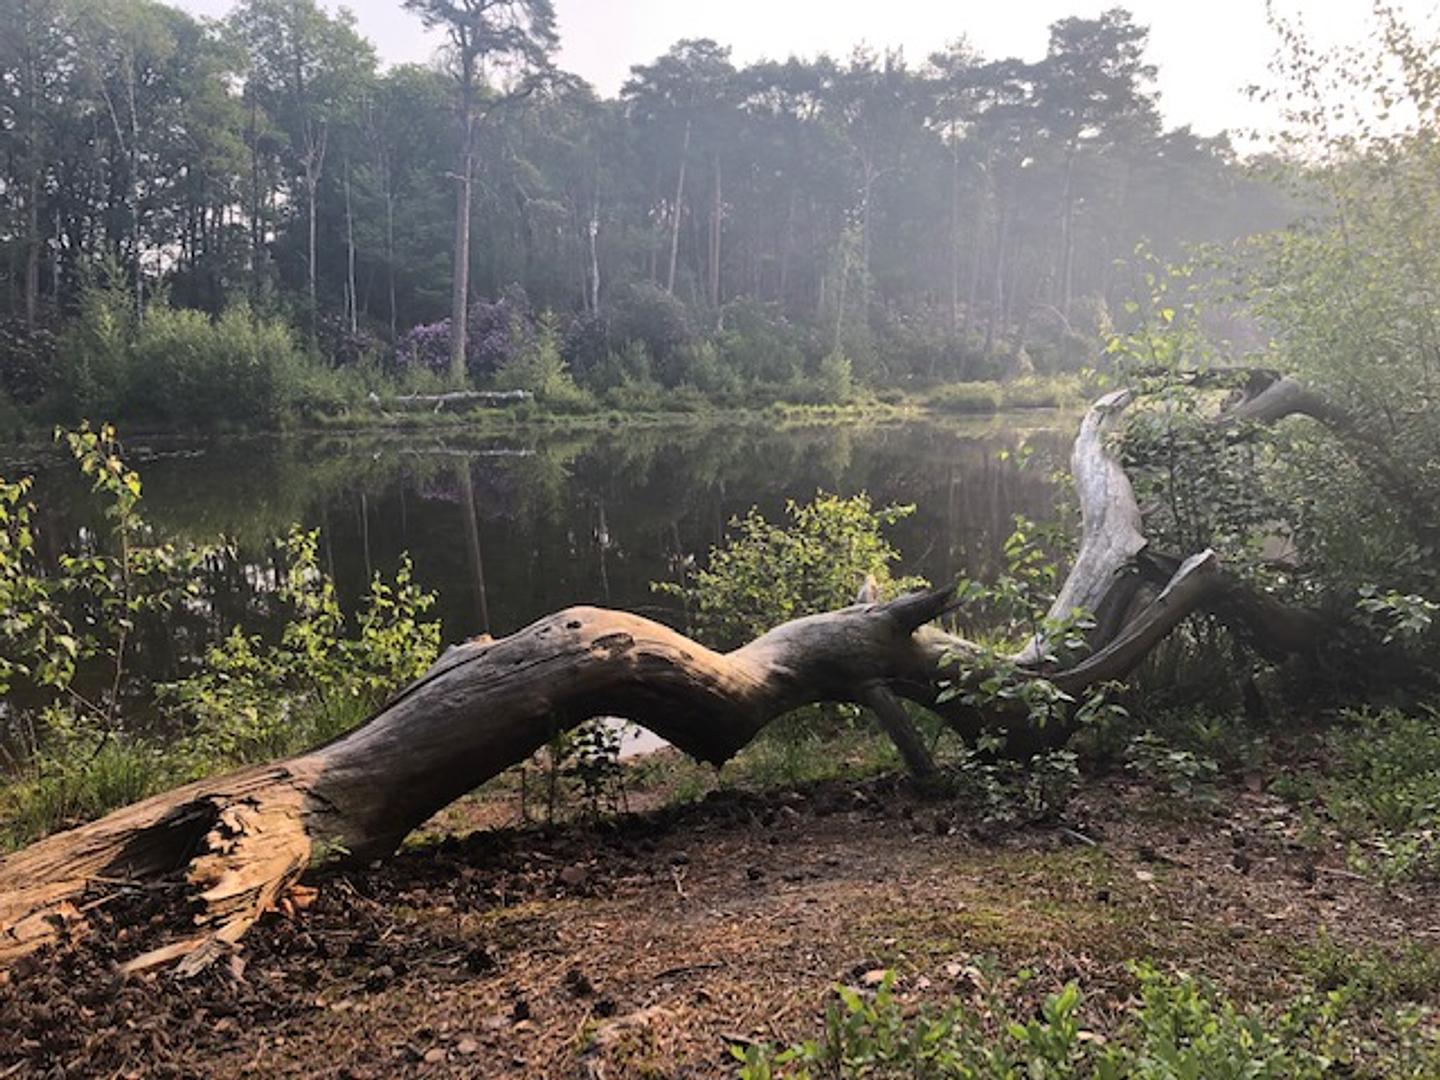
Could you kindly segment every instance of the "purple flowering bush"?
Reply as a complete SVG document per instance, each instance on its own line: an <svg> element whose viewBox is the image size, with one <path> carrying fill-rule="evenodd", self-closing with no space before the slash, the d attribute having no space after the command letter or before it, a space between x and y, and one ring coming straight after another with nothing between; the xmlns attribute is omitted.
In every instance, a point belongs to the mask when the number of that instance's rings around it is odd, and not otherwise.
<svg viewBox="0 0 1440 1080"><path fill-rule="evenodd" d="M473 301L467 313L466 357L468 377L476 380L488 378L521 354L534 347L536 340L535 317L524 290L514 285L498 299ZM451 322L448 318L414 327L400 338L395 347L395 363L398 370L426 370L441 376L448 374L451 344Z"/></svg>
<svg viewBox="0 0 1440 1080"><path fill-rule="evenodd" d="M403 335L395 346L395 365L399 371L424 370L443 376L447 371L450 357L450 319L444 319L437 322L415 326Z"/></svg>

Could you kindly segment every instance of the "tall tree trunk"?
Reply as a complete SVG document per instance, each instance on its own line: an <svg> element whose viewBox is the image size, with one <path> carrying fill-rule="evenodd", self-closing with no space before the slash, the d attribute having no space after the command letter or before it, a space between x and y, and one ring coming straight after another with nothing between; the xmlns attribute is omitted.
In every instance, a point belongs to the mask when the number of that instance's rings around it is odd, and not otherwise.
<svg viewBox="0 0 1440 1080"><path fill-rule="evenodd" d="M862 320L868 319L870 307L870 271L872 236L871 232L872 216L872 200L874 181L877 174L872 162L868 158L864 163L864 174L862 194L860 270L860 285L861 299L860 308Z"/></svg>
<svg viewBox="0 0 1440 1080"><path fill-rule="evenodd" d="M795 226L796 209L798 200L798 180L791 186L787 207L785 222L782 232L779 269L778 274L778 298L783 305L789 306L790 302L788 293Z"/></svg>
<svg viewBox="0 0 1440 1080"><path fill-rule="evenodd" d="M25 322L27 330L35 330L38 318L38 300L40 277L40 263L41 241L39 223L40 176L37 170L31 170L26 198L26 235L24 281L24 302Z"/></svg>
<svg viewBox="0 0 1440 1080"><path fill-rule="evenodd" d="M959 334L961 320L960 308L961 278L960 222L960 182L959 149L953 122L951 132L951 161L950 238L949 246L950 254L951 302L950 323L952 336Z"/></svg>
<svg viewBox="0 0 1440 1080"><path fill-rule="evenodd" d="M998 218L996 228L996 246L993 263L992 291L987 324L985 350L987 354L991 353L995 346L998 331L1004 332L1001 324L1006 306L1005 282L1006 260L1009 232L1009 201L1006 193L1002 190L999 195Z"/></svg>
<svg viewBox="0 0 1440 1080"><path fill-rule="evenodd" d="M714 178L709 251L709 300L711 307L718 312L720 305L722 221L723 203L721 161L717 150L713 158Z"/></svg>
<svg viewBox="0 0 1440 1080"><path fill-rule="evenodd" d="M128 163L127 174L127 198L129 203L131 243L132 271L134 282L134 306L137 323L144 320L144 289L142 235L140 215L140 200L138 108L136 89L136 61L133 54L126 57L125 85L126 89L130 131L126 153Z"/></svg>
<svg viewBox="0 0 1440 1080"><path fill-rule="evenodd" d="M257 305L260 298L261 253L263 241L263 228L262 224L263 204L260 179L260 152L258 130L258 103L253 87L247 85L246 94L249 99L250 197L249 222L250 241L249 264L251 300L252 308Z"/></svg>
<svg viewBox="0 0 1440 1080"><path fill-rule="evenodd" d="M456 385L464 384L467 371L466 342L468 326L468 305L470 253L471 208L473 180L473 159L472 136L468 122L459 163L455 223L452 287L450 380Z"/></svg>
<svg viewBox="0 0 1440 1080"><path fill-rule="evenodd" d="M344 168L344 188L346 227L347 265L347 300L349 311L349 328L352 335L358 332L358 301L356 285L356 256L355 252L350 165L347 157Z"/></svg>
<svg viewBox="0 0 1440 1080"><path fill-rule="evenodd" d="M386 256L390 337L392 342L396 340L398 333L397 298L396 289L396 267L394 233L394 202L393 181L388 163L384 167L386 230Z"/></svg>
<svg viewBox="0 0 1440 1080"><path fill-rule="evenodd" d="M589 265L587 298L589 311L596 314L599 310L600 280L600 268L598 255L599 207L597 198L592 205L591 213L586 229L588 244Z"/></svg>
<svg viewBox="0 0 1440 1080"><path fill-rule="evenodd" d="M311 170L311 166L307 162L306 169L307 227L307 282L308 320L312 341L315 336L316 319L318 311L317 266L317 220L318 184L317 179Z"/></svg>
<svg viewBox="0 0 1440 1080"><path fill-rule="evenodd" d="M983 268L983 258L984 246L982 240L988 208L988 200L983 186L977 191L975 215L971 237L972 245L966 303L962 323L962 331L968 336L978 307Z"/></svg>
<svg viewBox="0 0 1440 1080"><path fill-rule="evenodd" d="M21 26L15 28L22 42L21 75L24 106L24 141L27 170L23 287L25 322L28 330L35 329L38 318L38 301L40 281L41 245L39 221L39 207L43 161L39 143L40 75L35 43L38 32L28 3L20 6Z"/></svg>
<svg viewBox="0 0 1440 1080"><path fill-rule="evenodd" d="M850 249L847 241L842 255L840 279L838 289L836 318L833 345L833 350L838 353L842 350L843 342L843 330L846 311L846 305L848 290L848 281L850 273Z"/></svg>
<svg viewBox="0 0 1440 1080"><path fill-rule="evenodd" d="M1074 215L1076 199L1074 185L1076 150L1073 146L1067 151L1064 184L1061 238L1061 255L1059 271L1059 309L1066 320L1070 319L1072 303L1074 248Z"/></svg>
<svg viewBox="0 0 1440 1080"><path fill-rule="evenodd" d="M688 116L685 122L674 203L671 210L671 232L666 287L666 291L673 295L676 275L680 232L686 173L691 137L691 122Z"/></svg>

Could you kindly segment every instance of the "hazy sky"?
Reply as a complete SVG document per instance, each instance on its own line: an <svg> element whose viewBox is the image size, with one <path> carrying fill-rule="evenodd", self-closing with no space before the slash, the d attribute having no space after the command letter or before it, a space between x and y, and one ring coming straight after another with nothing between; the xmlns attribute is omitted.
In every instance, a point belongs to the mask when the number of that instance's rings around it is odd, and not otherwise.
<svg viewBox="0 0 1440 1080"><path fill-rule="evenodd" d="M1259 0L982 0L555 0L562 41L560 65L583 76L608 96L618 90L632 64L650 61L681 37L710 37L733 48L736 62L829 52L841 57L862 41L878 49L898 45L914 63L963 34L984 56L1038 58L1045 50L1048 24L1067 15L1091 16L1120 2L1151 28L1150 61L1158 66L1162 108L1169 125L1191 124L1202 133L1264 125L1267 113L1246 100L1243 87L1264 80L1273 42ZM398 0L353 0L348 5L386 62L424 61L436 44ZM1317 40L1331 44L1357 40L1368 26L1372 0L1276 0L1280 11L1300 15ZM179 6L201 15L222 15L232 0L178 0ZM1398 7L1427 23L1434 18L1438 0L1399 0Z"/></svg>

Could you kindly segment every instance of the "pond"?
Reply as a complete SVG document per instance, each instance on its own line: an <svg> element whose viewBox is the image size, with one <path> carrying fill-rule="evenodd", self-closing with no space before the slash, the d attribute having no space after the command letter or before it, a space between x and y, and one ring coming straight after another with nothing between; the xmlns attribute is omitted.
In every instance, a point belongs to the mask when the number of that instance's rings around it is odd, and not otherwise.
<svg viewBox="0 0 1440 1080"><path fill-rule="evenodd" d="M994 572L1017 513L1042 522L1055 518L1058 489L1051 473L1063 462L1074 425L1069 414L1032 411L979 422L929 422L782 427L756 422L621 427L580 433L529 431L478 438L451 431L354 436L130 440L126 453L144 477L145 513L162 530L198 540L232 536L252 572L261 563L265 540L296 522L322 530L321 556L347 608L356 605L372 573L393 574L403 553L410 552L419 584L436 592L446 640L511 632L547 612L576 602L622 607L677 623L684 618L675 599L654 594L650 582L677 579L726 535L728 522L754 505L778 521L787 499L806 501L818 491L869 494L876 504L911 503L918 509L889 532L904 557L897 572L919 574L936 583ZM6 462L5 475L35 470L43 549L67 546L81 530L98 524L83 487L54 453L36 462Z"/></svg>

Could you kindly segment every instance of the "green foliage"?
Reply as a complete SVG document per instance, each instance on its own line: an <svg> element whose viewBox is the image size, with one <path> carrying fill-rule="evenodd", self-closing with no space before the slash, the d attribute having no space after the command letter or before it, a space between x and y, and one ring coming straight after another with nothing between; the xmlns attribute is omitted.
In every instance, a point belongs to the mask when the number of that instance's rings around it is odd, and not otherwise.
<svg viewBox="0 0 1440 1080"><path fill-rule="evenodd" d="M125 736L100 737L92 728L73 727L73 715L57 711L34 721L21 739L20 756L7 766L7 775L0 785L0 851L19 847L55 831L95 819L120 806L132 803L172 785L180 778L162 749L147 740Z"/></svg>
<svg viewBox="0 0 1440 1080"><path fill-rule="evenodd" d="M745 299L728 305L725 312L724 329L717 342L726 366L749 384L795 385L803 375L807 356L819 352L809 340L804 328L787 319L772 307Z"/></svg>
<svg viewBox="0 0 1440 1080"><path fill-rule="evenodd" d="M895 973L888 973L872 994L839 986L838 1001L827 1008L822 1036L778 1051L763 1044L732 1048L740 1080L870 1080L928 1078L935 1080L1242 1080L1314 1080L1335 1075L1424 1077L1440 1066L1440 1043L1419 1029L1412 1014L1388 1019L1386 1043L1377 1045L1353 1029L1345 1011L1350 1001L1344 993L1301 996L1282 1009L1243 1008L1192 977L1167 975L1145 964L1133 968L1140 995L1113 1031L1100 1038L1083 1026L1083 997L1075 983L1045 997L1033 1015L1014 1018L991 982L975 1003L956 1002L939 1011L906 1009L895 992Z"/></svg>
<svg viewBox="0 0 1440 1080"><path fill-rule="evenodd" d="M87 478L108 522L108 535L95 536L79 549L61 554L53 573L42 565L36 552L29 478L0 483L0 631L0 690L15 691L48 703L63 702L87 722L110 728L116 722L122 688L128 675L138 621L148 617L163 617L184 598L198 593L194 575L205 550L157 541L140 511L142 485L138 474L124 464L114 429L107 425L93 431L87 424L74 432L60 433L82 475ZM98 692L77 685L77 673L83 664L101 672Z"/></svg>
<svg viewBox="0 0 1440 1080"><path fill-rule="evenodd" d="M999 411L1002 406L1002 393L998 382L961 382L944 384L928 392L924 399L933 408L947 412L989 414Z"/></svg>
<svg viewBox="0 0 1440 1080"><path fill-rule="evenodd" d="M217 765L262 761L336 736L363 719L392 691L424 673L438 655L440 625L422 618L436 598L415 586L410 560L404 557L392 585L376 575L352 628L341 612L333 582L320 571L317 558L318 533L294 529L276 550L280 578L274 599L285 619L278 641L271 643L237 629L205 653L202 667L194 674L159 691L188 733L182 751L196 772L210 771Z"/></svg>
<svg viewBox="0 0 1440 1080"><path fill-rule="evenodd" d="M868 576L873 575L884 597L924 584L917 578L892 579L891 568L900 554L884 537L882 530L914 512L912 505L875 508L865 493L848 498L819 492L813 501L805 504L786 502L787 525L771 524L756 508L731 522L731 534L723 546L711 549L707 566L693 571L688 584L653 583L655 590L682 597L687 603L694 626L706 641L718 647L734 647L784 621L849 605Z"/></svg>
<svg viewBox="0 0 1440 1080"><path fill-rule="evenodd" d="M624 731L621 725L600 720L591 720L561 735L551 746L552 765L577 786L586 812L596 818L605 807L618 808L623 795L622 785L623 773L619 760Z"/></svg>
<svg viewBox="0 0 1440 1080"><path fill-rule="evenodd" d="M1330 761L1325 775L1311 778L1314 790L1344 839L1351 843L1351 860L1361 869L1387 880L1433 879L1440 874L1440 715L1428 710L1411 713L1385 710L1348 713L1345 724L1332 733L1329 741Z"/></svg>
<svg viewBox="0 0 1440 1080"><path fill-rule="evenodd" d="M741 1080L848 1078L913 1078L917 1080L976 1080L1028 1076L1037 1080L1073 1076L1072 1066L1081 1053L1077 1012L1080 994L1073 984L1046 998L1036 1019L1005 1023L1003 1033L988 1029L977 1012L958 1005L937 1014L924 1010L910 1017L894 994L895 974L889 971L872 995L844 986L835 988L839 1001L827 1007L823 1035L818 1040L800 1043L777 1053L766 1046L732 1047Z"/></svg>
<svg viewBox="0 0 1440 1080"><path fill-rule="evenodd" d="M1214 422L1205 398L1179 383L1166 383L1153 390L1146 407L1138 409L1124 430L1121 457L1141 505L1153 508L1146 521L1147 534L1160 551L1190 553L1213 547L1232 570L1254 577L1264 575L1267 539L1296 533L1294 510L1267 490L1257 465L1275 453L1268 434L1258 430L1240 433ZM1272 572L1264 577L1268 582L1277 576Z"/></svg>
<svg viewBox="0 0 1440 1080"><path fill-rule="evenodd" d="M202 566L218 549L163 540L142 514L142 480L124 461L112 427L60 433L102 510L107 529L82 535L81 543L47 563L37 554L30 478L0 482L0 689L7 697L8 744L17 748L0 789L0 843L22 843L135 800L180 778L292 750L331 736L359 720L394 689L423 672L438 652L439 626L422 618L435 599L415 586L407 559L391 584L377 577L353 622L342 617L333 584L317 567L315 534L293 531L276 552L281 578L272 598L281 627L273 644L237 631L205 651L203 669L167 687L156 687L136 661L137 643L145 635L174 634L184 607L203 603ZM153 712L166 707L175 736L161 745L136 732L133 719Z"/></svg>
<svg viewBox="0 0 1440 1080"><path fill-rule="evenodd" d="M1281 37L1276 94L1288 122L1281 138L1289 161L1307 163L1281 174L1314 209L1297 227L1260 237L1237 261L1235 276L1274 341L1268 365L1295 374L1344 411L1344 423L1299 432L1276 470L1283 496L1305 510L1306 559L1317 564L1336 595L1366 585L1407 595L1440 597L1435 555L1440 514L1440 410L1436 410L1434 282L1440 279L1440 249L1432 242L1440 223L1440 146L1433 137L1440 108L1434 85L1435 44L1390 5L1376 5L1376 33L1346 52L1318 49L1297 27L1275 19ZM1357 123L1333 124L1336 107L1347 110Z"/></svg>
<svg viewBox="0 0 1440 1080"><path fill-rule="evenodd" d="M298 403L301 370L308 365L288 327L278 320L257 318L244 306L229 307L215 321L200 312L152 303L131 345L126 383L119 402L119 411L128 417L141 418L177 426L212 426L227 420L275 428Z"/></svg>
<svg viewBox="0 0 1440 1080"><path fill-rule="evenodd" d="M684 304L670 293L651 283L641 282L626 287L616 301L611 314L614 336L621 342L641 344L650 358L658 364L666 364L673 354L692 341L694 334L689 314Z"/></svg>
<svg viewBox="0 0 1440 1080"><path fill-rule="evenodd" d="M1403 594L1396 590L1382 592L1371 584L1360 588L1357 606L1377 627L1385 644L1424 637L1433 627L1440 605L1416 594Z"/></svg>
<svg viewBox="0 0 1440 1080"><path fill-rule="evenodd" d="M899 768L900 762L893 744L871 725L849 724L859 716L854 706L838 706L837 714L842 723L827 725L822 731L803 725L782 726L778 731L779 737L760 737L743 750L724 768L727 780L765 790L830 780L860 778Z"/></svg>
<svg viewBox="0 0 1440 1080"><path fill-rule="evenodd" d="M1345 947L1322 927L1315 943L1301 953L1301 969L1305 978L1323 992L1337 992L1354 1007L1371 1012L1401 1006L1420 1004L1433 1000L1440 985L1440 951L1430 944L1419 942L1398 943L1395 947L1382 950Z"/></svg>
<svg viewBox="0 0 1440 1080"><path fill-rule="evenodd" d="M79 317L62 335L61 352L65 365L63 410L74 415L99 412L178 427L211 427L224 424L276 428L299 410L336 407L350 398L341 375L325 370L303 352L285 321L258 315L242 304L232 305L215 318L198 311L173 307L162 301L149 304L142 319L136 318L131 294L118 276L86 288L81 297Z"/></svg>
<svg viewBox="0 0 1440 1080"><path fill-rule="evenodd" d="M742 383L734 368L725 363L716 344L710 341L694 341L677 348L660 367L661 381L667 387L689 387L716 401L735 400L741 389Z"/></svg>
<svg viewBox="0 0 1440 1080"><path fill-rule="evenodd" d="M1154 732L1147 731L1132 739L1126 751L1126 765L1129 770L1158 793L1183 804L1210 806L1216 804L1217 796L1214 785L1219 773L1218 765L1213 759L1186 749L1175 748Z"/></svg>
<svg viewBox="0 0 1440 1080"><path fill-rule="evenodd" d="M1043 529L1017 514L1014 529L1002 546L1008 568L991 584L962 579L956 590L972 618L982 620L991 640L970 653L947 656L941 662L957 672L944 683L939 701L958 700L978 710L1008 712L1017 722L1039 728L1075 716L1086 721L1099 721L1119 707L1107 703L1108 687L1098 687L1083 704L1050 681L1021 668L1012 657L1021 638L1038 647L1047 659L1075 653L1085 647L1084 633L1091 625L1085 612L1074 612L1057 621L1044 613L1052 605L1058 582L1057 561L1053 551L1059 540L1055 529Z"/></svg>
<svg viewBox="0 0 1440 1080"><path fill-rule="evenodd" d="M0 790L0 837L16 843L149 793L166 774L155 750L126 736L124 721L125 692L132 681L136 638L144 622L163 622L180 602L199 593L195 575L205 551L156 540L140 509L142 487L139 475L124 464L113 428L87 426L61 436L102 509L107 529L47 567L36 553L30 478L0 482L0 690L15 703L8 717L12 742L21 749L10 770L13 779Z"/></svg>
<svg viewBox="0 0 1440 1080"><path fill-rule="evenodd" d="M840 350L833 350L822 358L817 368L814 381L821 402L834 404L846 402L852 396L854 385L851 360Z"/></svg>
<svg viewBox="0 0 1440 1080"><path fill-rule="evenodd" d="M1053 408L1076 405L1084 398L1082 379L1076 376L1052 376L1041 378L1021 378L1002 384L1002 404L1005 409Z"/></svg>
<svg viewBox="0 0 1440 1080"><path fill-rule="evenodd" d="M558 326L553 316L546 315L539 319L532 335L512 335L525 343L497 372L495 380L497 388L504 390L524 389L533 393L537 401L558 412L585 412L594 410L595 404L590 395L576 384L561 354Z"/></svg>

